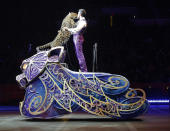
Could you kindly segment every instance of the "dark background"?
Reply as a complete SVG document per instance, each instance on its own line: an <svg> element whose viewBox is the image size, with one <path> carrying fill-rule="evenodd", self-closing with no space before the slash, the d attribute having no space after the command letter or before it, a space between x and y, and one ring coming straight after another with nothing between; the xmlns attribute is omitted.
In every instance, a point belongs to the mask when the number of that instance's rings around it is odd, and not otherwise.
<svg viewBox="0 0 170 131"><path fill-rule="evenodd" d="M0 33L1 31L0 41L0 105L15 105L23 99L24 91L19 88L15 80L16 75L20 74L21 72L19 67L22 61L36 53L35 48L48 42L52 41L57 34L63 19L69 12L76 12L81 8L86 9L87 13L86 18L88 22L88 27L84 35L85 39L84 46L84 52L87 62L88 70L92 72L93 48L93 44L98 42L98 67L97 71L123 75L129 79L132 87L137 88L137 87L145 89L149 98L169 98L168 94L170 85L170 53L169 49L170 39L170 5L168 1L164 0L87 0L83 1L77 0L52 0L45 1L39 0L8 0L1 2L0 6ZM79 66L75 55L73 43L71 38L67 45L68 51L66 61L69 65L69 69L78 71ZM70 59L67 58L69 54Z"/></svg>

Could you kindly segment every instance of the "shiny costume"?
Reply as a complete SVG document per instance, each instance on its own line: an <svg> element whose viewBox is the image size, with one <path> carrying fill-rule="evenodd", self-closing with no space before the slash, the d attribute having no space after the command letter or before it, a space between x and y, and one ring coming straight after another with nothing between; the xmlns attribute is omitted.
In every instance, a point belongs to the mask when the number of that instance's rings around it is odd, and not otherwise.
<svg viewBox="0 0 170 131"><path fill-rule="evenodd" d="M73 40L76 52L76 55L80 66L80 70L83 72L87 72L87 68L85 58L83 52L83 45L84 39L83 34L86 27L80 28L78 28L79 25L84 22L86 23L86 21L84 17L83 19L81 19L76 23L76 27L75 28L71 28L68 30L72 33L70 34L73 34Z"/></svg>

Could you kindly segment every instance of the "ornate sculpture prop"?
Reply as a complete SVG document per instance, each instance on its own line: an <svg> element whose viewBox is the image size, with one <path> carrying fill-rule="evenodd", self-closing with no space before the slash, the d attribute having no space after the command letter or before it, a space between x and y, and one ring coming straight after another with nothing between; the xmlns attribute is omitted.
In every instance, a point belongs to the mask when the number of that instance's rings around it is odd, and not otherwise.
<svg viewBox="0 0 170 131"><path fill-rule="evenodd" d="M101 73L87 72L89 73L71 71L60 64L60 59L62 59L63 47L58 46L47 51L42 51L27 59L22 62L21 69L23 73L17 76L16 79L22 88L23 87L26 91L24 100L20 104L20 111L23 116L31 118L54 118L68 113L75 112L79 108L80 108L89 113L94 114L100 116L108 116L112 118L121 119L132 118L138 116L142 114L147 110L148 104L146 99L145 92L141 89L133 89L129 88L129 81L124 77L120 75L105 73Z"/></svg>

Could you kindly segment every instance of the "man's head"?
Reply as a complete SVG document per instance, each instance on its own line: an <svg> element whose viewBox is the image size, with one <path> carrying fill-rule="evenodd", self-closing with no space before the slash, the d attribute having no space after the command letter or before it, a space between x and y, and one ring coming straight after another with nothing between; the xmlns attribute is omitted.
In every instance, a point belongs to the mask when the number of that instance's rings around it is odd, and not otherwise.
<svg viewBox="0 0 170 131"><path fill-rule="evenodd" d="M85 9L79 9L78 14L78 16L76 17L80 18L80 16L85 17L86 16L86 12Z"/></svg>

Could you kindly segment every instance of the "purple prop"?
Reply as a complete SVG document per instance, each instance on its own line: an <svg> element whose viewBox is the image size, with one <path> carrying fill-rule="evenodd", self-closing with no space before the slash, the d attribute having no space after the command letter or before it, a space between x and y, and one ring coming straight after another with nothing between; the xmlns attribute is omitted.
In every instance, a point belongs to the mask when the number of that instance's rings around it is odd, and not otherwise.
<svg viewBox="0 0 170 131"><path fill-rule="evenodd" d="M35 78L44 70L45 66L47 63L48 62L59 62L59 56L57 55L52 56L48 57L48 53L49 54L51 50L49 51L45 51L39 52L30 58L27 59L22 62L21 68L23 68L24 64L25 65L27 66L25 70L23 70L23 71L28 82L29 82Z"/></svg>

